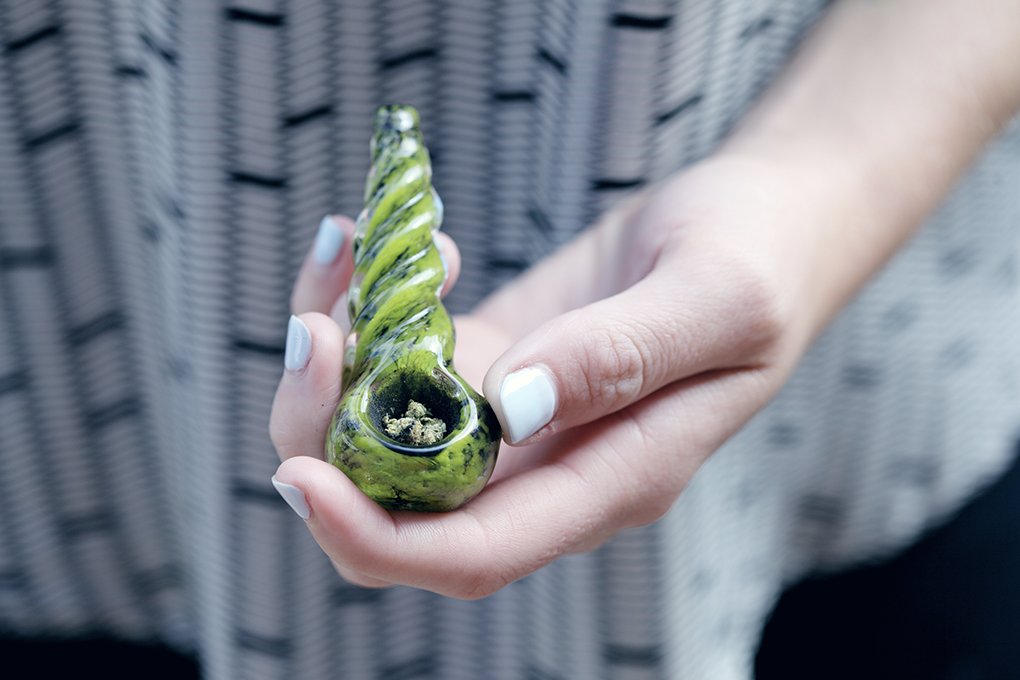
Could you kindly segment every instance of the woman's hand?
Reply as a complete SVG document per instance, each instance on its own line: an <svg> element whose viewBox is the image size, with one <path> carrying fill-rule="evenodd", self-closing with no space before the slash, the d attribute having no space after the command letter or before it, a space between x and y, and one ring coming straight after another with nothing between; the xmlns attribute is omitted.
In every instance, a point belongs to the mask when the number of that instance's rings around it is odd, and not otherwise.
<svg viewBox="0 0 1020 680"><path fill-rule="evenodd" d="M307 263L295 288L294 310L304 322L292 324L283 378L274 405L270 430L282 461L275 480L345 578L366 585L401 583L467 599L489 594L567 553L592 549L621 529L655 520L667 511L703 461L775 394L814 335L903 242L1020 103L1020 6L1013 0L888 0L882 3L842 0L831 12L775 85L714 157L633 198L573 242L485 301L471 316L458 319L457 369L489 398L514 446L503 447L493 479L479 496L457 511L439 515L387 512L364 496L342 472L322 461L326 430L339 396L345 314L340 303L351 267L346 251L328 265ZM441 246L451 262L459 262L451 241Z"/></svg>
<svg viewBox="0 0 1020 680"><path fill-rule="evenodd" d="M403 583L459 597L484 596L567 553L591 549L625 527L649 523L665 513L702 462L776 392L818 324L797 303L804 288L801 247L789 238L793 213L785 205L796 192L780 190L785 181L750 162L721 160L707 163L635 198L562 250L484 302L473 315L459 318L456 366L467 379L484 387L505 428L523 446L503 447L492 482L477 498L456 512L442 514L388 513L369 500L338 470L322 461L326 430L339 396L345 314L339 300L349 264L342 257L335 277L309 260L297 283L293 301L310 334L308 359L286 372L274 403L271 432L283 461L276 481L299 488L309 508L308 527L348 580L362 584ZM547 422L520 424L536 381L554 395ZM541 376L509 396L504 387L532 369ZM449 259L457 260L452 242L442 246Z"/></svg>

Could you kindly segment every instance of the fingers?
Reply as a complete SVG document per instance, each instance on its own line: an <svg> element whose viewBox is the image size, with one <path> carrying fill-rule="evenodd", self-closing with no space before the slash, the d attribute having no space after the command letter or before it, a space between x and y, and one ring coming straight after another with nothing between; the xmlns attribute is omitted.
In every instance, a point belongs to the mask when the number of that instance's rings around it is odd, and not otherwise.
<svg viewBox="0 0 1020 680"><path fill-rule="evenodd" d="M712 259L702 252L695 257L665 256L653 272L623 292L552 319L519 341L491 366L482 387L501 422L507 442L513 444L528 443L570 427L589 422L618 411L675 382L708 371L748 366L763 362L779 328L769 285L757 270L736 256L726 266L697 264Z"/></svg>
<svg viewBox="0 0 1020 680"><path fill-rule="evenodd" d="M270 435L281 461L296 456L308 456L323 459L327 430L340 395L343 358L344 335L334 320L315 312L291 317L288 327L285 355L285 370L274 399L270 420Z"/></svg>
<svg viewBox="0 0 1020 680"><path fill-rule="evenodd" d="M275 478L302 490L311 511L306 521L313 536L338 566L342 576L355 583L374 584L379 582L400 583L468 600L487 595L562 555L579 540L572 530L564 530L560 522L572 523L580 517L572 514L556 517L538 507L541 491L554 492L555 480L531 486L507 483L490 487L465 508L445 514L386 512L358 490L340 470L322 461L306 458L293 458L282 463ZM580 496L562 501L581 500Z"/></svg>
<svg viewBox="0 0 1020 680"><path fill-rule="evenodd" d="M404 584L464 599L484 597L566 554L592 549L623 528L655 521L665 513L708 454L758 407L767 382L753 371L736 371L671 386L630 408L557 440L556 453L537 466L492 484L462 509L445 514L387 512L360 492L341 471L325 462L306 457L289 458L278 468L276 479L300 491L307 508L305 519L313 535L348 580L365 585Z"/></svg>
<svg viewBox="0 0 1020 680"><path fill-rule="evenodd" d="M327 215L322 220L312 246L299 272L291 298L291 309L293 314L303 314L307 312L317 312L329 314L336 300L347 287L353 270L350 246L355 226L352 219L339 215Z"/></svg>
<svg viewBox="0 0 1020 680"><path fill-rule="evenodd" d="M346 292L354 267L350 245L356 224L349 218L339 215L327 215L321 222L313 244L299 272L291 298L291 312L298 315L308 312L317 312L332 316L346 331L351 325L347 317ZM447 275L440 295L445 295L455 283L459 275L461 264L459 249L449 236L440 231L433 234L447 269Z"/></svg>
<svg viewBox="0 0 1020 680"><path fill-rule="evenodd" d="M327 216L322 222L313 245L300 271L292 296L294 314L289 321L285 357L285 371L275 396L270 421L270 435L281 461L296 457L323 458L328 427L340 396L344 339L350 327L345 292L353 270L353 263L349 246L355 224L344 216ZM434 232L434 238L446 268L446 277L440 294L444 295L451 289L460 273L460 252L453 240L443 232ZM334 562L339 575L352 583L368 587L384 587L388 582L362 575ZM482 376L494 355L483 366L479 360L465 362L476 377L476 384L480 385ZM505 343L490 346L505 347Z"/></svg>

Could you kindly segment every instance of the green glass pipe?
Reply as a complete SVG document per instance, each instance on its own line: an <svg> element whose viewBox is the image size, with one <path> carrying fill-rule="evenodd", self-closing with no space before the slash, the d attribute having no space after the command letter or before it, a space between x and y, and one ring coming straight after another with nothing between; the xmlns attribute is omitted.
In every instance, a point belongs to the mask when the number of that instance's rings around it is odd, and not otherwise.
<svg viewBox="0 0 1020 680"><path fill-rule="evenodd" d="M405 106L386 106L376 112L371 143L372 164L366 184L364 209L358 217L352 245L355 267L347 295L352 328L345 346L341 398L327 437L326 456L364 492L386 509L440 512L455 509L479 493L493 471L502 431L490 405L455 372L452 362L455 339L452 322L439 297L448 271L433 238L442 220L443 206L431 183L432 168L416 109Z"/></svg>

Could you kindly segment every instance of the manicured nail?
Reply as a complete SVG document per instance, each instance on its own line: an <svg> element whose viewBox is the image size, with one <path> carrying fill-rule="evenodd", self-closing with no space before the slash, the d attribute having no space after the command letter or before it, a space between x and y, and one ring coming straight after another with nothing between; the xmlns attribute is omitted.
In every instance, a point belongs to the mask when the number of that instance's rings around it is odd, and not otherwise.
<svg viewBox="0 0 1020 680"><path fill-rule="evenodd" d="M515 444L525 440L550 422L554 414L556 405L556 395L551 381L544 370L533 367L529 367L515 372L505 377L500 390L500 402L507 426L510 444Z"/></svg>
<svg viewBox="0 0 1020 680"><path fill-rule="evenodd" d="M310 507L301 489L296 486L280 482L273 475L272 480L273 485L280 495L295 512L303 519L307 520L310 515Z"/></svg>
<svg viewBox="0 0 1020 680"><path fill-rule="evenodd" d="M311 347L311 337L307 326L296 316L292 315L289 321L285 349L284 364L286 370L296 372L304 368L308 361Z"/></svg>
<svg viewBox="0 0 1020 680"><path fill-rule="evenodd" d="M333 263L341 251L345 237L344 233L328 214L321 220L314 244L313 253L314 260L320 265L327 266Z"/></svg>

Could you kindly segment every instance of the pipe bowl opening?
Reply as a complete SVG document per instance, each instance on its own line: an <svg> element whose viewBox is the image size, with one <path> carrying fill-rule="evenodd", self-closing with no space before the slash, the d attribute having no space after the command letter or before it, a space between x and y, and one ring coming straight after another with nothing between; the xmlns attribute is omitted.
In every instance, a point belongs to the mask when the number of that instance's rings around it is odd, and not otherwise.
<svg viewBox="0 0 1020 680"><path fill-rule="evenodd" d="M373 383L368 394L368 419L382 440L390 447L411 455L429 455L455 435L459 424L465 421L464 410L470 408L472 402L465 390L446 373L437 367L430 370L392 372Z"/></svg>

